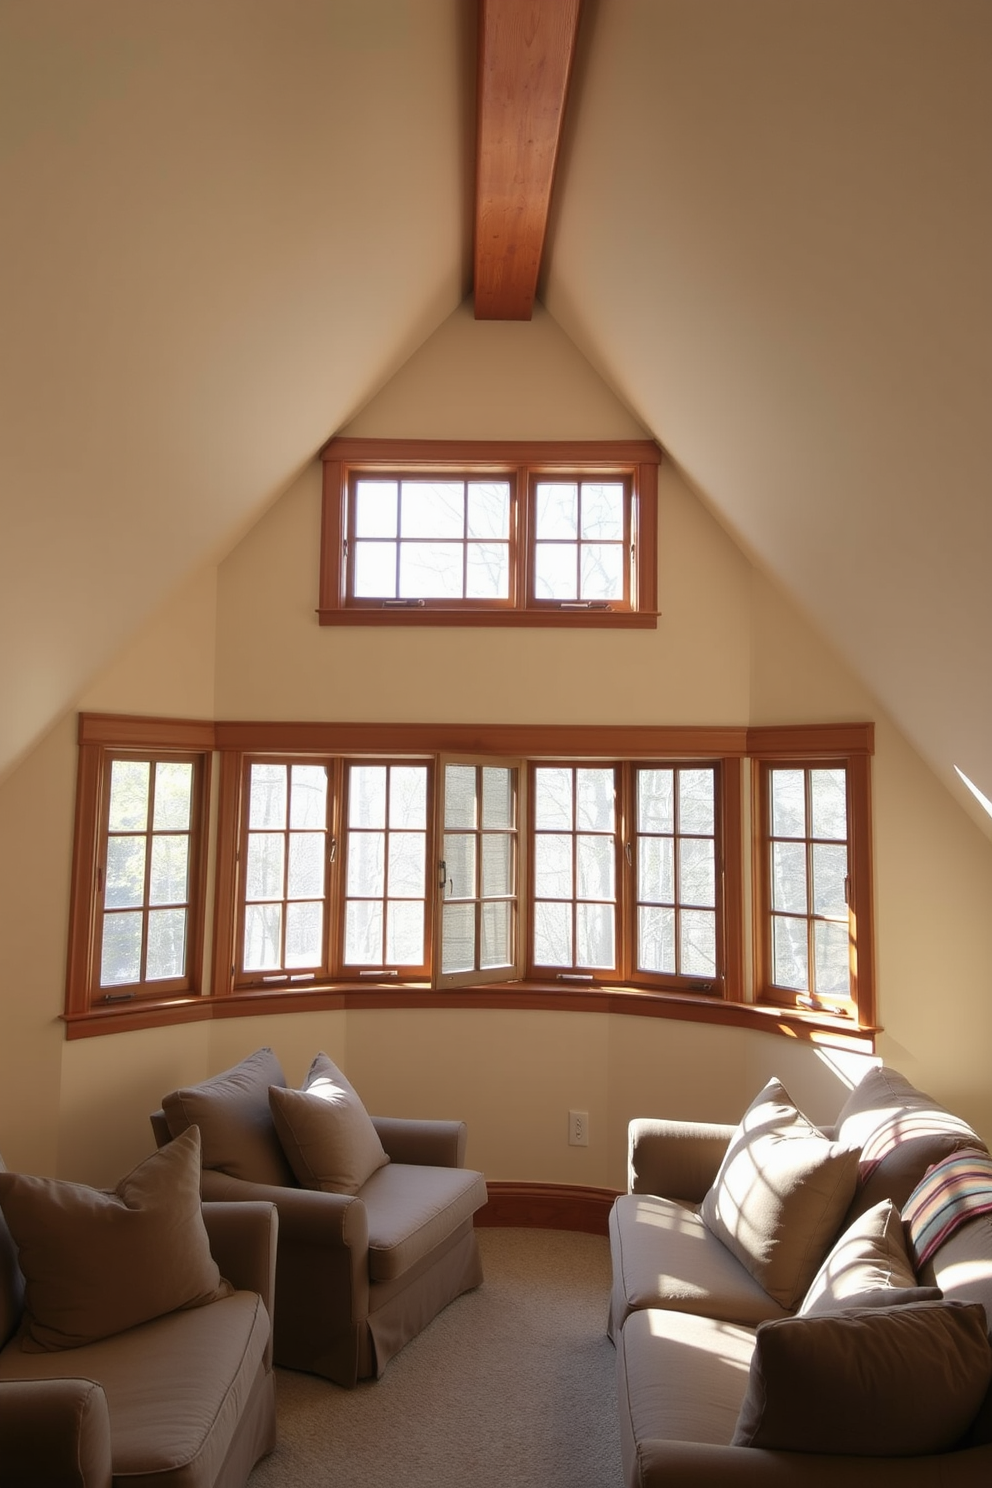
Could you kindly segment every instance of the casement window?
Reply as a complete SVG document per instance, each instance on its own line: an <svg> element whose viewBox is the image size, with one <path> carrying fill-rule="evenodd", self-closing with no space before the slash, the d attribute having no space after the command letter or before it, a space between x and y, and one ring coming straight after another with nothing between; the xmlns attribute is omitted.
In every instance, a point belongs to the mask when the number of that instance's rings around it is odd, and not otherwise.
<svg viewBox="0 0 992 1488"><path fill-rule="evenodd" d="M759 760L755 766L754 814L755 818L756 996L764 1001L862 1017L866 1022L871 995L872 927L867 758L856 754L841 758Z"/></svg>
<svg viewBox="0 0 992 1488"><path fill-rule="evenodd" d="M209 754L168 745L200 741L204 729L198 725L177 724L163 728L154 747L121 747L130 731L111 722L106 738L86 737L81 740L68 979L67 1009L73 1013L130 1001L155 1000L197 993L201 988L205 863L204 817L209 773Z"/></svg>
<svg viewBox="0 0 992 1488"><path fill-rule="evenodd" d="M657 618L657 447L650 443L525 444L377 441L334 439L325 449L319 617L322 624L486 624L655 626Z"/></svg>
<svg viewBox="0 0 992 1488"><path fill-rule="evenodd" d="M65 1017L72 1037L200 1017L237 1016L285 996L287 1007L362 1005L362 998L441 1005L524 998L524 1006L616 1006L641 1013L667 999L666 1014L795 1030L797 1018L870 1031L874 1018L870 784L871 725L681 728L639 726L210 723L81 715ZM209 862L213 918L204 909Z"/></svg>

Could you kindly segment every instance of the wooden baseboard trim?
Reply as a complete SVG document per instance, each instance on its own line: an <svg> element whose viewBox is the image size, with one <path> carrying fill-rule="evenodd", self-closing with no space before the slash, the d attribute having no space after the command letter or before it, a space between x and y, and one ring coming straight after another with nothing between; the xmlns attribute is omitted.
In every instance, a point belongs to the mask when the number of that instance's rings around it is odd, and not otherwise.
<svg viewBox="0 0 992 1488"><path fill-rule="evenodd" d="M489 1181L487 1187L489 1196L487 1204L475 1214L476 1226L540 1228L557 1229L604 1235L608 1234L608 1217L617 1194L615 1190L577 1186L533 1183Z"/></svg>

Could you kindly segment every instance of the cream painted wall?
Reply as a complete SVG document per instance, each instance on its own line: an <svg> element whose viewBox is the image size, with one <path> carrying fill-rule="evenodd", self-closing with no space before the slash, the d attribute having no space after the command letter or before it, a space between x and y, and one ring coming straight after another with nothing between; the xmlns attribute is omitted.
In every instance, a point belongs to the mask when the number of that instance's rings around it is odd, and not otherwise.
<svg viewBox="0 0 992 1488"><path fill-rule="evenodd" d="M662 614L658 629L619 636L487 631L351 631L315 623L320 473L316 460L217 568L198 573L79 702L86 709L216 717L724 723L876 719L875 779L879 963L884 1034L879 1051L992 1133L981 1055L988 1046L990 853L978 831L799 614L758 574L668 462L661 468L659 565ZM152 1148L148 1114L167 1090L225 1068L264 1043L274 1047L292 1084L300 1081L318 1048L342 1064L376 1113L465 1118L470 1126L469 1159L491 1178L623 1186L627 1120L648 1113L733 1120L765 1079L777 1073L816 1120L830 1121L864 1061L756 1032L614 1015L483 1010L367 1011L261 1016L64 1042L61 1022L75 756L72 718L55 728L0 791L0 904L4 973L0 990L0 1150L12 1165L108 1184ZM499 437L638 436L642 431L545 314L529 325L476 324L462 308L348 428L350 433ZM590 1112L589 1148L566 1146L567 1109ZM934 1026L935 996L948 1013Z"/></svg>

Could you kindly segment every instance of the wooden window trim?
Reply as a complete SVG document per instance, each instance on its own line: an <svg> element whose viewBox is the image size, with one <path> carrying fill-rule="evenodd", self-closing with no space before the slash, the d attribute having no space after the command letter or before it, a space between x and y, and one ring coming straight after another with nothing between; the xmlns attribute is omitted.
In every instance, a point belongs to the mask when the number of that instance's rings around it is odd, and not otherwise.
<svg viewBox="0 0 992 1488"><path fill-rule="evenodd" d="M770 1031L840 1047L871 1050L875 1032L871 907L870 756L874 749L873 724L814 725L759 729L736 726L389 724L182 720L83 714L79 720L79 758L65 1022L69 1039L218 1018L351 1008L456 1008L547 1009L659 1017ZM426 985L370 986L344 978L301 990L233 989L232 980L237 841L242 755L327 755L467 755L502 759L720 760L722 776L726 985L720 998L688 990L625 985L557 988L531 980L432 988ZM211 993L92 1007L85 990L87 925L93 898L98 787L103 751L107 748L190 751L204 754L204 798L213 786L215 801ZM805 765L844 754L855 799L850 837L852 860L862 892L859 903L858 1019L753 1001L748 985L744 924L745 760L798 759ZM211 773L211 750L220 754Z"/></svg>
<svg viewBox="0 0 992 1488"><path fill-rule="evenodd" d="M573 628L652 629L657 627L657 492L660 449L651 441L458 441L357 439L342 437L331 440L322 450L323 482L318 613L320 625L488 626ZM533 544L528 539L526 515L530 506L529 478L543 474L576 475L600 472L623 474L632 482L633 562L630 603L615 609L564 610L548 602L530 601L518 590L513 606L505 601L484 602L464 601L448 606L433 600L424 605L390 607L347 599L344 551L345 519L351 475L357 472L512 472L523 485L520 500L524 518L513 537L518 552L517 583L527 591Z"/></svg>
<svg viewBox="0 0 992 1488"><path fill-rule="evenodd" d="M79 717L77 779L71 883L65 1006L67 1016L86 1016L126 1005L135 1007L202 996L203 987L206 885L209 846L207 824L211 779L213 725L193 720L160 720L84 714ZM107 842L104 823L110 762L118 758L159 759L172 756L194 760L194 795L190 837L190 888L187 931L187 972L178 989L174 980L157 986L146 982L139 991L108 992L98 984L100 949L98 938L102 920L99 898L99 876Z"/></svg>

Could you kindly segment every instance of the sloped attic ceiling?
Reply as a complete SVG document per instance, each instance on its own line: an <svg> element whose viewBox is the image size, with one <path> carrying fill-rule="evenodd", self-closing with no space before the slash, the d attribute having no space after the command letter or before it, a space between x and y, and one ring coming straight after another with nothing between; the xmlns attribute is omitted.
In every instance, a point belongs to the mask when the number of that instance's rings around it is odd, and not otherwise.
<svg viewBox="0 0 992 1488"><path fill-rule="evenodd" d="M37 0L0 9L0 189L4 199L0 510L0 771L72 702L129 631L197 565L225 548L467 293L471 246L475 5L469 0L86 0ZM955 762L992 796L992 693L986 656L992 617L985 568L992 545L989 481L992 7L982 0L585 0L541 295L555 317L659 441L749 553L793 594L953 788Z"/></svg>

